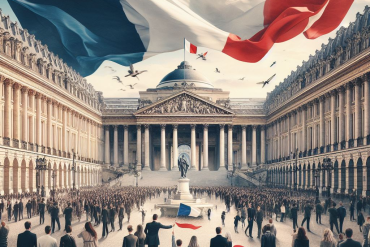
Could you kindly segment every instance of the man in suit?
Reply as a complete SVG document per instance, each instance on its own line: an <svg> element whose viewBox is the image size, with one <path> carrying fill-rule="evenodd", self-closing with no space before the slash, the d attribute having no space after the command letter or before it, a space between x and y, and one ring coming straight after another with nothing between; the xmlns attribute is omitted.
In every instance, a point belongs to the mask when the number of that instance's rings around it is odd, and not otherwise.
<svg viewBox="0 0 370 247"><path fill-rule="evenodd" d="M146 235L145 244L149 246L150 247L158 247L160 244L158 233L161 228L165 229L169 229L173 227L174 225L171 226L171 225L166 226L161 224L157 222L158 216L159 215L155 214L153 216L153 222L149 223L147 223L144 231Z"/></svg>
<svg viewBox="0 0 370 247"><path fill-rule="evenodd" d="M256 220L258 228L258 234L257 238L260 238L261 237L261 233L263 218L263 212L260 208L260 206L257 206Z"/></svg>
<svg viewBox="0 0 370 247"><path fill-rule="evenodd" d="M26 205L27 212L27 216L29 220L32 216L31 213L32 205L30 200L29 200Z"/></svg>
<svg viewBox="0 0 370 247"><path fill-rule="evenodd" d="M344 242L340 243L339 247L361 247L361 243L352 239L353 231L351 228L349 228L345 230L345 234L347 239Z"/></svg>
<svg viewBox="0 0 370 247"><path fill-rule="evenodd" d="M108 238L108 216L109 218L108 213L107 206L105 206L107 205L103 206L102 215L103 228L102 237L105 237L105 234Z"/></svg>
<svg viewBox="0 0 370 247"><path fill-rule="evenodd" d="M311 214L312 209L313 209L311 205L307 204L304 208L304 219L302 221L301 226L303 226L304 222L307 221L307 231L310 232L311 232L309 227Z"/></svg>
<svg viewBox="0 0 370 247"><path fill-rule="evenodd" d="M44 199L43 197L41 201L38 205L38 207L40 215L40 224L43 224L44 223L44 219L45 207Z"/></svg>
<svg viewBox="0 0 370 247"><path fill-rule="evenodd" d="M65 235L61 237L60 242L60 247L75 247L77 246L74 238L72 235L72 228L71 226L67 226L66 233Z"/></svg>
<svg viewBox="0 0 370 247"><path fill-rule="evenodd" d="M315 207L316 207L316 220L317 224L322 224L321 221L321 217L323 210L323 208L319 199L318 201Z"/></svg>
<svg viewBox="0 0 370 247"><path fill-rule="evenodd" d="M248 228L249 230L249 237L253 238L252 233L253 227L253 223L255 216L255 209L253 208L251 203L249 203L249 206L247 211L248 213L248 225L246 231L245 229L245 234L248 236L246 232L247 230Z"/></svg>
<svg viewBox="0 0 370 247"><path fill-rule="evenodd" d="M221 227L217 227L216 230L216 237L212 238L210 242L210 247L228 247L227 239L221 235ZM249 218L249 215L248 216Z"/></svg>
<svg viewBox="0 0 370 247"><path fill-rule="evenodd" d="M27 221L26 221L24 225L25 225L25 232L19 234L17 240L17 247L37 247L37 238L36 234L32 233L31 232L31 222Z"/></svg>
<svg viewBox="0 0 370 247"><path fill-rule="evenodd" d="M342 202L338 203L340 204L340 207L337 209L339 218L339 229L342 234L343 230L342 232L343 229L343 225L344 219L346 216L346 211L345 207L344 207Z"/></svg>
<svg viewBox="0 0 370 247"><path fill-rule="evenodd" d="M21 198L20 201L18 205L19 211L19 221L20 221L22 217L23 220L23 208L24 206Z"/></svg>
<svg viewBox="0 0 370 247"><path fill-rule="evenodd" d="M18 202L16 201L13 207L13 213L15 221L16 223L18 220L18 210L19 212Z"/></svg>
<svg viewBox="0 0 370 247"><path fill-rule="evenodd" d="M12 211L12 206L10 201L8 201L7 206L8 221L11 221L12 213L11 215Z"/></svg>
<svg viewBox="0 0 370 247"><path fill-rule="evenodd" d="M56 239L50 236L51 232L51 227L46 225L45 230L46 235L39 237L37 241L39 247L58 247Z"/></svg>
<svg viewBox="0 0 370 247"><path fill-rule="evenodd" d="M125 236L123 240L123 244L122 247L138 247L139 245L138 237L132 234L133 229L131 224L127 228L129 235Z"/></svg>
<svg viewBox="0 0 370 247"><path fill-rule="evenodd" d="M115 213L116 215L115 209L111 203L109 211L109 219L111 226L111 231L109 232L115 231L114 220L115 222Z"/></svg>
<svg viewBox="0 0 370 247"><path fill-rule="evenodd" d="M72 214L73 210L71 207L71 203L69 201L67 205L67 206L64 210L63 214L65 215L65 230L66 230L68 225L71 225L72 218Z"/></svg>
<svg viewBox="0 0 370 247"><path fill-rule="evenodd" d="M293 229L294 231L297 227L298 229L298 223L297 225L298 217L298 208L296 204L297 203L293 203L293 207L291 209L291 214L293 222Z"/></svg>
<svg viewBox="0 0 370 247"><path fill-rule="evenodd" d="M338 220L337 222L338 216L338 212L336 208L335 209L336 204L334 203L333 203L331 208L328 210L329 214L329 218L330 228L333 233L333 225L335 226L338 233L339 235Z"/></svg>
<svg viewBox="0 0 370 247"><path fill-rule="evenodd" d="M60 211L58 205L57 201L56 203L55 201L54 204L51 209L50 211L51 211L52 230L52 233L54 233L55 229L55 222L57 222L58 226L58 230L60 230L59 212Z"/></svg>
<svg viewBox="0 0 370 247"><path fill-rule="evenodd" d="M7 227L4 221L1 222L0 233L0 246L8 246L8 238L9 230L8 225Z"/></svg>
<svg viewBox="0 0 370 247"><path fill-rule="evenodd" d="M119 231L122 230L122 222L124 218L124 210L123 203L121 203L119 210L118 219L119 217Z"/></svg>

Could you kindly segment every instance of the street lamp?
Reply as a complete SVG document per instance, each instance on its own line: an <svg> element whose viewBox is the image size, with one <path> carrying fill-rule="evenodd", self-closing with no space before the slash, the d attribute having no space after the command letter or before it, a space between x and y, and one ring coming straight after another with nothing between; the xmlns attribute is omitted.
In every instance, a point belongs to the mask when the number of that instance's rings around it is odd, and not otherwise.
<svg viewBox="0 0 370 247"><path fill-rule="evenodd" d="M315 176L314 174L315 179L316 193L316 201L318 201L319 197L319 184L320 174L320 170L319 168L315 170Z"/></svg>
<svg viewBox="0 0 370 247"><path fill-rule="evenodd" d="M52 174L51 177L53 180L53 192L52 190L53 201L55 201L55 181L56 175L54 170L52 170Z"/></svg>
<svg viewBox="0 0 370 247"><path fill-rule="evenodd" d="M294 177L294 189L296 192L297 188L297 184L298 185L297 183L298 177L297 178L298 172L297 173L298 169L298 149L297 147L295 154L295 162L293 167Z"/></svg>
<svg viewBox="0 0 370 247"><path fill-rule="evenodd" d="M327 176L328 174L327 181L327 195L328 199L330 196L331 182L331 174L333 169L333 164L330 158L327 157L323 159L322 169L327 171Z"/></svg>
<svg viewBox="0 0 370 247"><path fill-rule="evenodd" d="M47 162L45 156L43 157L45 158L41 158L37 157L36 160L36 168L35 166L36 174L36 180L37 194L41 193L40 192L41 176L40 175L41 171L43 171L47 170L47 166L46 164ZM42 194L41 196L43 196Z"/></svg>

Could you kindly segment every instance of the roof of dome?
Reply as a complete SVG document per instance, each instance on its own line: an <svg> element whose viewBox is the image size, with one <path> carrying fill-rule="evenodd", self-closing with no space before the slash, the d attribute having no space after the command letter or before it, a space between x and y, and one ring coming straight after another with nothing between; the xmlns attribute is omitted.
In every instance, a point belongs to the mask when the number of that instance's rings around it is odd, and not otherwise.
<svg viewBox="0 0 370 247"><path fill-rule="evenodd" d="M210 83L208 79L200 73L194 69L192 69L192 67L189 62L185 61L183 61L178 67L178 68L166 75L160 82L157 86L156 88L170 88L176 86L180 86L185 80L187 84L193 84L194 87L207 88L214 88L214 86Z"/></svg>

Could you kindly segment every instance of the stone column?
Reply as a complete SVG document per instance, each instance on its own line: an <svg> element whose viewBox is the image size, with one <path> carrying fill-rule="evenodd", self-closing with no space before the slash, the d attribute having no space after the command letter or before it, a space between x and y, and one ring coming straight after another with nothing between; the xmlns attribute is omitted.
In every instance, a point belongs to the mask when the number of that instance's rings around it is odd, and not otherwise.
<svg viewBox="0 0 370 247"><path fill-rule="evenodd" d="M166 164L166 133L165 128L166 130L166 124L162 124L160 125L161 129L161 156L160 167L160 171L167 171Z"/></svg>
<svg viewBox="0 0 370 247"><path fill-rule="evenodd" d="M363 133L364 141L364 145L369 145L370 143L367 143L367 136L370 135L370 120L369 122L370 114L370 97L369 82L370 84L369 76L365 76L367 77L364 77L364 117L364 135ZM366 188L368 187L364 187L362 188ZM365 190L366 189L362 190L365 191Z"/></svg>
<svg viewBox="0 0 370 247"><path fill-rule="evenodd" d="M349 140L351 140L353 138L352 133L352 85L349 83L347 83L346 86L346 127L346 139L347 143L346 144L346 148L349 148Z"/></svg>
<svg viewBox="0 0 370 247"><path fill-rule="evenodd" d="M307 128L306 124L307 114L307 105L303 105L302 108L302 142L303 146L302 147L302 151L306 151L307 149Z"/></svg>
<svg viewBox="0 0 370 247"><path fill-rule="evenodd" d="M142 139L141 134L141 129L142 131L141 125L138 124L137 127L137 142L136 155L136 159L137 165L140 169L141 167L142 150L141 150L142 148L141 143Z"/></svg>
<svg viewBox="0 0 370 247"><path fill-rule="evenodd" d="M324 96L320 96L319 99L320 123L320 131L319 135L320 140L319 142L320 148L325 146L325 125L324 106L325 98Z"/></svg>
<svg viewBox="0 0 370 247"><path fill-rule="evenodd" d="M172 170L174 171L178 171L178 126L179 125L175 124L173 126L173 163Z"/></svg>
<svg viewBox="0 0 370 247"><path fill-rule="evenodd" d="M124 156L123 158L124 162L124 168L127 169L128 169L129 164L128 151L128 145L129 147L128 139L129 141L128 134L129 134L128 131L128 125L124 125L123 127L124 127Z"/></svg>
<svg viewBox="0 0 370 247"><path fill-rule="evenodd" d="M339 133L338 144L339 142L338 149L342 146L339 144L343 141L345 141L345 130L344 128L345 124L344 117L345 119L344 112L344 89L343 87L339 87L338 89L339 97Z"/></svg>
<svg viewBox="0 0 370 247"><path fill-rule="evenodd" d="M277 133L278 137L277 144L277 158L280 159L278 158L282 157L281 146L281 135L282 131L281 126L281 119L279 119L277 123ZM253 140L252 142L252 150L253 148ZM252 153L253 155L253 150ZM253 164L253 161L252 162Z"/></svg>
<svg viewBox="0 0 370 247"><path fill-rule="evenodd" d="M191 169L196 169L196 125L194 124L192 124L190 125L191 129Z"/></svg>
<svg viewBox="0 0 370 247"><path fill-rule="evenodd" d="M105 163L106 165L110 165L110 145L109 130L109 126L104 126L105 130Z"/></svg>
<svg viewBox="0 0 370 247"><path fill-rule="evenodd" d="M50 153L48 154L52 154L53 143L52 130L52 110L53 104L51 99L47 99L47 146L50 150Z"/></svg>
<svg viewBox="0 0 370 247"><path fill-rule="evenodd" d="M144 133L145 151L144 155L145 155L144 165L143 170L150 170L150 143L149 126L150 128L149 124L145 124L144 127L145 131Z"/></svg>
<svg viewBox="0 0 370 247"><path fill-rule="evenodd" d="M330 94L331 96L331 114L330 112L331 118L331 141L330 139L331 145L331 151L334 151L334 145L336 142L336 115L335 117L336 106L335 102L336 98L336 91L334 90L332 90Z"/></svg>
<svg viewBox="0 0 370 247"><path fill-rule="evenodd" d="M253 128L252 133L252 166L256 166L257 158L257 139L256 137L257 125L253 125L252 128Z"/></svg>
<svg viewBox="0 0 370 247"><path fill-rule="evenodd" d="M203 127L203 165L202 170L206 170L210 169L208 167L208 126L209 126L208 124L204 124Z"/></svg>
<svg viewBox="0 0 370 247"><path fill-rule="evenodd" d="M11 104L12 96L11 98L12 90L12 86L14 83L12 80L8 79L7 78L4 82L4 101L5 99L4 105L4 145L10 146L10 138L12 137L11 132L11 116L12 112L11 108ZM7 141L5 141L6 138Z"/></svg>
<svg viewBox="0 0 370 247"><path fill-rule="evenodd" d="M67 137L67 109L64 105L62 108L62 147L63 157L68 152Z"/></svg>
<svg viewBox="0 0 370 247"><path fill-rule="evenodd" d="M247 126L245 125L243 125L241 126L242 130L242 150L241 148L242 156L242 169L246 169L247 167L247 153L246 155L247 150L246 137L246 130Z"/></svg>
<svg viewBox="0 0 370 247"><path fill-rule="evenodd" d="M225 124L221 124L219 125L220 129L220 141L219 143L220 147L219 145L220 155L220 168L223 167L224 169L225 165L225 156L224 158L225 150L225 145L224 141L225 139L225 135L224 130Z"/></svg>
<svg viewBox="0 0 370 247"><path fill-rule="evenodd" d="M118 167L119 166L118 159L118 126L116 125L113 126L114 132L114 144L113 142L114 148L113 146L114 161L113 159L114 166Z"/></svg>
<svg viewBox="0 0 370 247"><path fill-rule="evenodd" d="M288 141L287 152L288 152L287 154L289 157L292 151L292 147L291 134L291 126L290 128L291 120L291 113L288 113L287 117L287 121L288 137ZM261 135L262 133L262 128L261 130ZM262 143L261 144L262 146Z"/></svg>
<svg viewBox="0 0 370 247"><path fill-rule="evenodd" d="M265 135L265 126L261 126L261 164L265 164L266 162L266 154L265 147L266 149L265 138L266 140Z"/></svg>
<svg viewBox="0 0 370 247"><path fill-rule="evenodd" d="M233 152L233 136L232 138L233 127L230 123L228 126L228 165L227 163L229 172L230 171L233 169L233 158L232 160Z"/></svg>
<svg viewBox="0 0 370 247"><path fill-rule="evenodd" d="M20 91L21 85L17 83L15 83L13 87L13 147L19 148L20 134Z"/></svg>
<svg viewBox="0 0 370 247"><path fill-rule="evenodd" d="M367 180L370 179L370 177L367 176L367 169L366 162L363 166L363 178L364 178L366 179L362 179L363 186L361 187L363 187L362 194L363 197L366 197L366 192L368 187L367 186ZM334 181L333 179L332 181Z"/></svg>
<svg viewBox="0 0 370 247"><path fill-rule="evenodd" d="M32 116L29 125L29 143L35 144L36 143L35 136L36 132L35 134L34 121L34 117ZM34 113L36 108L35 107L35 91L31 90L29 90L28 94L29 94L31 105L30 107L32 111L32 114ZM35 148L34 150L31 151L35 151Z"/></svg>
<svg viewBox="0 0 370 247"><path fill-rule="evenodd" d="M362 137L362 131L361 124L362 126L361 114L362 116L361 109L361 79L357 79L355 83L355 138L354 136L355 142L355 147L359 146L357 142L358 138Z"/></svg>
<svg viewBox="0 0 370 247"><path fill-rule="evenodd" d="M42 102L41 97L42 97L40 93L36 93L36 130L36 143L38 146L38 150L35 150L39 152L41 151L42 141L42 130L41 119L42 105L41 107Z"/></svg>
<svg viewBox="0 0 370 247"><path fill-rule="evenodd" d="M27 131L29 126L28 125L28 88L26 87L22 87L21 91L22 95L22 105L23 109L22 114L22 140L24 143L25 147L27 147L28 137L28 131ZM28 184L25 186L28 187ZM29 131L31 131L30 129Z"/></svg>

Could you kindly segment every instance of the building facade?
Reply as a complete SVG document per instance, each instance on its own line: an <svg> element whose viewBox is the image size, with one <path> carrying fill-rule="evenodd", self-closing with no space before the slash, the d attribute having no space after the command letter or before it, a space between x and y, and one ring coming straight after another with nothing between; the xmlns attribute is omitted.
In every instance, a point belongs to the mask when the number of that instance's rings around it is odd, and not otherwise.
<svg viewBox="0 0 370 247"><path fill-rule="evenodd" d="M370 191L370 158L369 86L370 60L370 11L367 6L363 14L357 14L356 19L348 28L340 28L335 39L331 40L292 73L269 94L266 99L230 98L229 92L214 87L211 82L187 62L182 62L176 69L165 76L156 87L139 92L140 98L105 98L72 69L25 30L21 29L6 16L1 15L0 30L0 102L2 112L0 122L0 166L0 192L11 193L36 190L35 159L44 156L48 162L48 170L41 172L40 181L48 190L53 186L70 188L74 182L78 187L96 184L101 181L102 168L128 169L130 164L137 164L145 170L158 171L178 171L177 165L179 157L185 158L193 169L214 171L239 167L242 171L267 170L266 183L290 187L309 188L318 185L322 191L328 189L334 192L351 193L355 190L364 195ZM76 180L72 175L72 154L76 154ZM325 158L331 158L333 169L328 170ZM52 171L58 176L51 180Z"/></svg>

